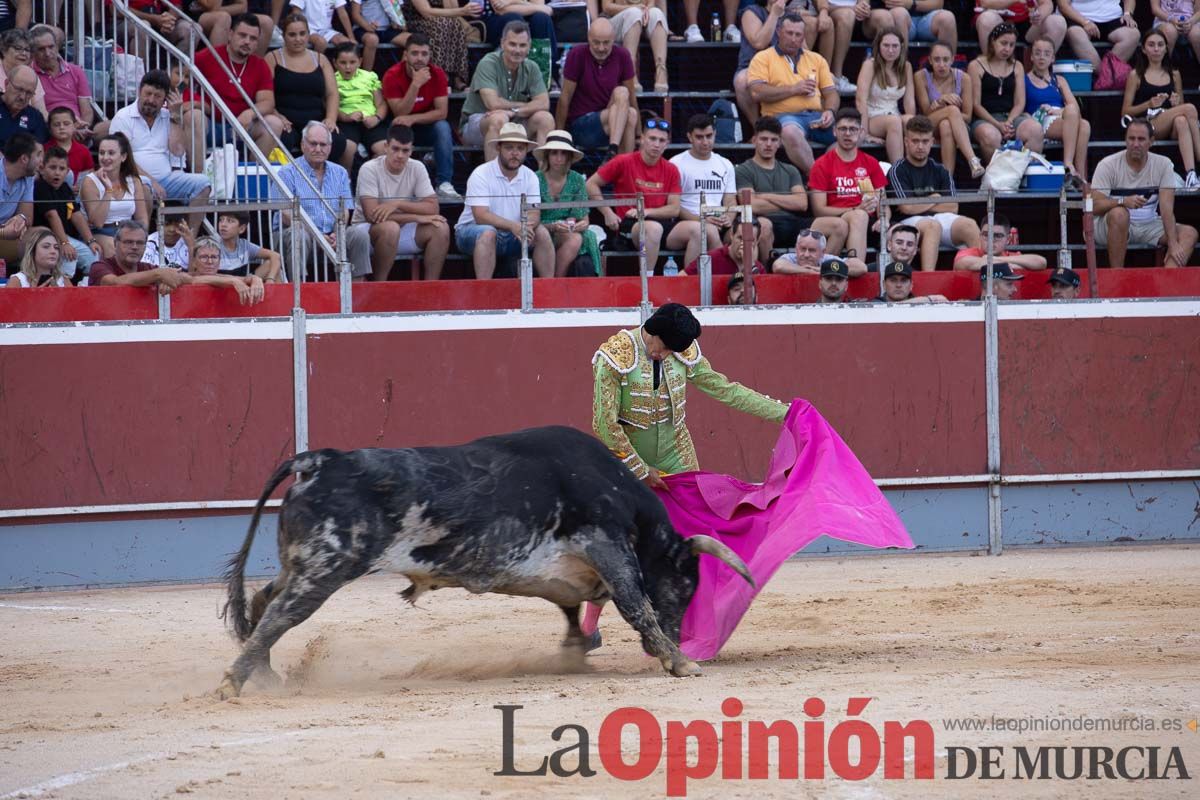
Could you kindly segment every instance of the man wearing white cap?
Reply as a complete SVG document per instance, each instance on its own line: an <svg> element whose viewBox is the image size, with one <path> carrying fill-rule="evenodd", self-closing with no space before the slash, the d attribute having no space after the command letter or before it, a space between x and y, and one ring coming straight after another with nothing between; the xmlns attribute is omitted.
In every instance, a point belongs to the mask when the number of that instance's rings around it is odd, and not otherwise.
<svg viewBox="0 0 1200 800"><path fill-rule="evenodd" d="M461 253L472 255L476 279L487 279L496 275L498 259L505 263L499 277L516 277L515 264L521 253L521 197L525 195L528 212L525 232L536 275L550 278L554 273L554 246L548 231L540 222L540 212L536 207L541 201L539 182L534 172L523 165L529 146L535 143L527 139L524 126L519 123L505 123L497 138L488 143L497 146L498 156L476 168L468 179L463 211L455 227L455 241Z"/></svg>

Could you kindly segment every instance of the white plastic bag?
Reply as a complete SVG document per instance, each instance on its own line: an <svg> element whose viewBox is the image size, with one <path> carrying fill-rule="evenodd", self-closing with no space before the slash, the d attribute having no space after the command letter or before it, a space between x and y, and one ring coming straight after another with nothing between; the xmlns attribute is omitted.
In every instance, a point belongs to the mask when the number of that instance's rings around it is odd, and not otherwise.
<svg viewBox="0 0 1200 800"><path fill-rule="evenodd" d="M989 188L998 192L1015 192L1019 190L1024 174L1031 160L1036 160L1049 168L1050 164L1045 157L1026 148L1016 149L1009 148L995 151L981 181L981 189L985 191Z"/></svg>
<svg viewBox="0 0 1200 800"><path fill-rule="evenodd" d="M204 174L209 180L213 188L211 196L213 200L232 200L236 191L236 182L238 163L238 154L236 146L232 143L227 142L221 147L213 150L205 159Z"/></svg>
<svg viewBox="0 0 1200 800"><path fill-rule="evenodd" d="M114 99L119 105L133 102L137 99L141 80L145 74L145 66L143 61L140 57L127 53L118 53L113 56Z"/></svg>

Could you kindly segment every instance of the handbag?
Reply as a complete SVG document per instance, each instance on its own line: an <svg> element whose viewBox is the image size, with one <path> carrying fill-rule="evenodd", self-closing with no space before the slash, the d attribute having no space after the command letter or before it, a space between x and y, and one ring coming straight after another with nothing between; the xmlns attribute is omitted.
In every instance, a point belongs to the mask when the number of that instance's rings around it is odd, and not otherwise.
<svg viewBox="0 0 1200 800"><path fill-rule="evenodd" d="M1128 77L1132 69L1130 65L1119 58L1110 50L1103 57L1093 86L1094 90L1109 90L1124 89Z"/></svg>
<svg viewBox="0 0 1200 800"><path fill-rule="evenodd" d="M239 157L236 146L230 142L226 142L222 147L213 149L205 159L204 173L212 186L212 198L216 200L229 200L233 198L236 192L236 180Z"/></svg>
<svg viewBox="0 0 1200 800"><path fill-rule="evenodd" d="M1015 192L1019 190L1023 176L1030 162L1035 160L1049 168L1051 163L1041 154L1032 152L1016 143L1008 147L997 150L993 155L981 181L981 189L986 190L990 189L997 192Z"/></svg>

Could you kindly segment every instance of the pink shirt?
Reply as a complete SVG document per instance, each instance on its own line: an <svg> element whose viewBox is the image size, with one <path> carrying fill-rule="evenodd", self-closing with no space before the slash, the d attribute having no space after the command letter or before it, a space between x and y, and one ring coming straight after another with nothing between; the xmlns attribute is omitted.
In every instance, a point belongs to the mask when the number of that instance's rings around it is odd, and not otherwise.
<svg viewBox="0 0 1200 800"><path fill-rule="evenodd" d="M61 106L70 108L79 118L81 105L85 98L91 98L91 90L83 70L78 66L65 61L60 56L56 74L44 72L34 61L32 65L39 79L40 84L44 91L47 112Z"/></svg>

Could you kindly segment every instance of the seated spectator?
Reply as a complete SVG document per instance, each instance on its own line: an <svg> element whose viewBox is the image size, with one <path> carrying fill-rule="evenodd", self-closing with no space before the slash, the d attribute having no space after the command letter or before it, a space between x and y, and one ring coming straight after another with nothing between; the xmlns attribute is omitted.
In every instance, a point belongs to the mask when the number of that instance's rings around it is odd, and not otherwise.
<svg viewBox="0 0 1200 800"><path fill-rule="evenodd" d="M19 243L34 216L34 191L35 177L43 159L43 148L31 134L24 132L15 132L3 144L3 157L0 161L0 258L9 263L16 263L20 256Z"/></svg>
<svg viewBox="0 0 1200 800"><path fill-rule="evenodd" d="M825 217L813 220L809 215L809 199L799 170L790 164L779 161L776 156L781 143L782 127L774 116L763 116L756 122L753 142L755 150L754 156L734 168L736 189L749 188L753 190L751 206L758 220L766 220L759 245L768 255L777 242L791 247L801 229L812 228L827 236L830 251L841 253L848 231L848 224L841 217Z"/></svg>
<svg viewBox="0 0 1200 800"><path fill-rule="evenodd" d="M468 145L484 145L485 161L493 161L496 157L497 134L505 124L518 124L539 144L544 143L546 135L553 127L554 119L549 110L549 94L540 70L528 57L531 38L528 26L525 22L510 22L505 27L500 49L484 56L477 66L461 113L460 124L461 140Z"/></svg>
<svg viewBox="0 0 1200 800"><path fill-rule="evenodd" d="M816 303L821 304L840 304L845 302L849 284L848 267L843 260L835 258L831 258L821 262L818 283L818 295Z"/></svg>
<svg viewBox="0 0 1200 800"><path fill-rule="evenodd" d="M833 56L833 24L827 8L817 9L812 0L756 0L751 4L743 3L739 11L742 34L733 85L738 106L748 124L753 125L759 117L759 106L752 98L748 85L748 68L755 55L760 51L777 46L777 27L785 13L791 12L800 14L805 26L805 49L818 51L828 62ZM844 83L853 91L853 86L835 74L835 86L840 92Z"/></svg>
<svg viewBox="0 0 1200 800"><path fill-rule="evenodd" d="M95 120L95 114L91 100L91 90L84 72L79 66L70 63L60 56L55 30L47 25L37 25L29 32L33 53L33 68L38 78L48 110L63 106L74 112L79 123L78 128L81 133L89 133Z"/></svg>
<svg viewBox="0 0 1200 800"><path fill-rule="evenodd" d="M535 274L541 277L552 277L554 273L554 245L549 232L539 219L540 187L536 174L523 165L529 146L536 144L524 137L525 128L519 123L508 123L501 128L499 137L492 143L498 152L497 158L486 162L475 169L469 177L463 210L455 226L455 238L459 251L472 257L476 278L517 277L516 262L521 254L521 235L525 234ZM522 230L521 197L526 197L527 214L526 225Z"/></svg>
<svg viewBox="0 0 1200 800"><path fill-rule="evenodd" d="M1060 267L1053 271L1047 280L1052 300L1070 300L1077 299L1081 282L1079 274L1070 268Z"/></svg>
<svg viewBox="0 0 1200 800"><path fill-rule="evenodd" d="M706 205L729 207L736 202L736 181L732 163L722 156L713 152L715 141L715 121L709 114L694 114L688 120L686 134L690 148L669 160L679 172L682 190L679 219L696 222L697 231L701 221L701 196L703 192ZM735 216L732 210L718 217L710 217L704 221L706 239L710 247L716 245L721 238L721 232L731 225ZM685 264L700 255L700 242L694 248L689 247ZM769 257L769 249L761 257Z"/></svg>
<svg viewBox="0 0 1200 800"><path fill-rule="evenodd" d="M777 116L783 128L783 143L790 160L805 174L813 167L813 152L808 140L828 144L833 141L832 128L835 110L841 102L828 65L819 54L804 50L804 23L799 14L784 15L778 30L778 45L774 48L759 52L751 62L748 73L748 86L752 97L760 106L760 114Z"/></svg>
<svg viewBox="0 0 1200 800"><path fill-rule="evenodd" d="M878 205L876 190L886 188L888 184L877 159L858 150L858 143L861 130L861 116L855 109L845 108L839 110L835 124L836 146L830 149L814 163L810 179L814 217L839 217L847 224L846 245L852 256L862 259L867 251L867 234Z"/></svg>
<svg viewBox="0 0 1200 800"><path fill-rule="evenodd" d="M1186 173L1185 188L1191 190L1200 188L1200 181L1196 174L1197 160L1200 156L1200 130L1198 126L1196 105L1183 101L1182 79L1179 70L1169 66L1167 61L1168 53L1165 35L1158 29L1150 29L1142 37L1142 44L1135 58L1133 69L1126 80L1122 116L1149 118L1155 137L1168 138L1174 133Z"/></svg>
<svg viewBox="0 0 1200 800"><path fill-rule="evenodd" d="M881 267L886 270L887 266L894 262L903 262L911 265L917 256L920 233L917 228L910 224L898 223L889 227L885 243L887 251L881 254L879 260L868 265L867 271L873 273L879 272Z"/></svg>
<svg viewBox="0 0 1200 800"><path fill-rule="evenodd" d="M21 66L29 66L32 62L32 44L27 30L23 28L5 30L0 36L0 90L4 89L10 76ZM44 117L48 112L45 100L44 88L37 82L34 96L29 100L29 104L39 111Z"/></svg>
<svg viewBox="0 0 1200 800"><path fill-rule="evenodd" d="M906 124L904 145L905 155L893 165L888 175L888 183L895 197L936 201L901 204L895 210L901 215L908 215L901 222L916 227L920 232L922 241L920 261L921 269L927 272L936 269L939 245L946 248L979 247L979 229L974 221L958 213L958 204L950 200L936 202L957 194L953 179L943 166L929 159L933 138L933 123L926 117L918 116L910 119Z"/></svg>
<svg viewBox="0 0 1200 800"><path fill-rule="evenodd" d="M636 100L638 89L632 56L623 46L614 45L615 35L611 22L604 18L598 18L589 26L587 47L572 47L568 52L562 72L562 91L557 103L555 120L557 128L570 131L577 145L586 149L599 149L607 146L607 159L619 153L633 151L638 119Z"/></svg>
<svg viewBox="0 0 1200 800"><path fill-rule="evenodd" d="M32 18L32 0L6 0L5 4L0 9L0 31L7 31L15 28L23 30L27 28Z"/></svg>
<svg viewBox="0 0 1200 800"><path fill-rule="evenodd" d="M682 37L673 37L677 40L681 38L690 43L703 41L707 38L700 30L698 17L700 0L683 0L685 13L686 27ZM724 14L722 18L727 22L722 35L724 40L736 43L742 41L742 35L735 22L739 4L738 0L722 0ZM747 0L742 0L740 5L744 6Z"/></svg>
<svg viewBox="0 0 1200 800"><path fill-rule="evenodd" d="M205 285L232 288L238 296L241 305L254 304L262 301L265 293L263 282L257 275L237 276L220 274L221 250L220 243L215 238L204 236L197 241L192 253L192 259L188 271L189 283L196 285Z"/></svg>
<svg viewBox="0 0 1200 800"><path fill-rule="evenodd" d="M33 135L37 141L43 142L50 137L44 116L37 109L30 105L30 100L38 84L36 75L30 67L20 65L11 74L0 98L0 142L5 141L18 132L25 131Z"/></svg>
<svg viewBox="0 0 1200 800"><path fill-rule="evenodd" d="M167 99L171 92L170 75L162 70L150 70L141 80L136 101L120 109L114 114L109 127L111 134L120 133L126 137L131 147L132 157L144 179L148 179L155 198L177 200L194 205L208 203L212 188L209 178L202 174L173 169L170 141L173 126L172 115L176 112L167 106ZM191 220L192 227L199 228L202 216L196 213Z"/></svg>
<svg viewBox="0 0 1200 800"><path fill-rule="evenodd" d="M374 72L361 68L357 45L348 42L339 45L333 50L339 99L339 110L338 117L339 129L354 146L367 150L363 157L383 155L387 150L387 105L383 98L380 78Z"/></svg>
<svg viewBox="0 0 1200 800"><path fill-rule="evenodd" d="M972 148L967 124L972 117L974 106L973 81L961 70L953 67L954 53L946 44L936 43L929 48L929 66L919 71L913 79L918 111L930 118L936 126L940 144L941 162L949 174L954 175L957 149L968 161L972 178L980 178L984 172L984 167Z"/></svg>
<svg viewBox="0 0 1200 800"><path fill-rule="evenodd" d="M193 246L195 237L187 216L180 214L166 215L162 227L147 237L146 247L142 259L156 266L165 266L187 271L192 261ZM186 206L179 201L169 200L164 203L164 208L176 209Z"/></svg>
<svg viewBox="0 0 1200 800"><path fill-rule="evenodd" d="M397 124L388 129L387 153L370 161L362 167L358 176L357 203L352 223L367 231L372 249L371 263L374 281L386 281L396 259L423 255L425 279L438 280L451 242L448 222L439 212L438 200L423 162L411 158L414 140L411 128Z"/></svg>
<svg viewBox="0 0 1200 800"><path fill-rule="evenodd" d="M1197 62L1200 62L1200 17L1196 12L1194 0L1150 0L1151 12L1154 18L1153 28L1161 31L1166 38L1168 51L1174 53L1178 44L1185 39L1190 44Z"/></svg>
<svg viewBox="0 0 1200 800"><path fill-rule="evenodd" d="M1015 267L1027 270L1041 270L1046 268L1047 262L1043 256L1035 254L1022 254L1018 251L1008 249L1011 239L1011 227L1007 218L1001 215L993 215L993 225L989 228L986 221L981 222L981 247L963 248L956 253L952 267L957 270L975 270L985 265L987 261L984 245L991 248L994 263L1000 259Z"/></svg>
<svg viewBox="0 0 1200 800"><path fill-rule="evenodd" d="M337 223L340 218L347 220L354 209L354 199L348 173L341 165L327 161L332 138L329 131L321 122L311 121L303 128L301 139L302 157L291 162L279 171L278 175L293 197L299 197L301 207L331 248L337 250ZM353 280L363 280L371 273L370 240L366 230L352 225L345 228L345 252ZM283 230L281 245L284 253L291 257L293 239L297 237L299 263L288 264L292 278L296 280L302 265L307 265L318 247L309 240L309 232L294 225L289 211L280 211ZM271 198L278 200L283 196L273 181L270 185Z"/></svg>
<svg viewBox="0 0 1200 800"><path fill-rule="evenodd" d="M1087 174L1087 152L1091 130L1090 122L1082 118L1079 106L1064 77L1052 73L1055 55L1052 42L1045 38L1039 38L1032 44L1030 69L1025 78L1026 100L1025 112L1041 124L1045 137L1063 141L1064 167L1068 174L1082 177Z"/></svg>
<svg viewBox="0 0 1200 800"><path fill-rule="evenodd" d="M274 81L271 70L263 59L255 54L261 38L261 27L257 15L243 14L233 20L230 44L199 50L192 68L206 79L264 153L269 153L285 129L285 120L276 114ZM181 110L184 131L191 131L190 141L192 149L187 162L193 165L204 164L205 142L216 143L231 142L236 139L220 112L209 103L200 103L198 98L187 96ZM243 98L242 91L256 104L252 109Z"/></svg>
<svg viewBox="0 0 1200 800"><path fill-rule="evenodd" d="M1022 280L1024 276L1013 272L1009 263L1003 262L994 262L992 266L993 288L994 296L999 300L1007 300L1014 299L1018 290L1017 281ZM980 268L981 290L979 300L984 299L987 289L987 278L988 270L986 265Z"/></svg>
<svg viewBox="0 0 1200 800"><path fill-rule="evenodd" d="M259 57L267 55L271 39L275 31L275 21L281 17L284 4L283 0L249 3L245 0L193 0L184 11L199 24L213 46L220 46L228 44L234 17L249 12L259 18L261 37L256 53Z"/></svg>
<svg viewBox="0 0 1200 800"><path fill-rule="evenodd" d="M411 33L420 33L430 40L432 62L442 67L448 76L455 91L461 91L466 88L471 78L468 59L468 18L477 18L483 13L483 6L478 0L462 3L449 4L441 0L405 0L404 10L406 26Z"/></svg>
<svg viewBox="0 0 1200 800"><path fill-rule="evenodd" d="M669 140L669 123L656 117L645 119L638 152L619 155L604 164L586 181L590 199L601 200L603 186L612 185L615 198L630 198L631 205L601 208L606 228L629 238L636 248L640 248L644 240L647 266L653 272L662 246L673 250L686 249L684 264L699 255L699 222L679 221L681 182L678 168L662 157ZM644 226L638 222L636 195L643 194Z"/></svg>
<svg viewBox="0 0 1200 800"><path fill-rule="evenodd" d="M615 37L633 57L635 77L638 73L639 42L643 36L649 41L655 65L653 91L659 93L670 92L667 64L667 44L669 33L668 23L664 11L658 7L655 0L600 0L600 10L611 19Z"/></svg>
<svg viewBox="0 0 1200 800"><path fill-rule="evenodd" d="M990 162L993 153L1008 141L1019 139L1023 145L1040 153L1043 147L1043 133L1040 124L1025 113L1025 83L1023 66L1014 57L1017 30L1009 23L1001 23L990 32L986 51L970 63L968 70L972 83L972 92L975 102L974 114L975 120L971 125L972 132L980 145L984 162Z"/></svg>
<svg viewBox="0 0 1200 800"><path fill-rule="evenodd" d="M148 227L150 206L148 192L133 157L128 139L121 132L102 137L98 144L99 167L87 175L80 188L80 195L95 237L101 246L106 258L111 258L114 252L114 237L117 223L130 219L138 220L144 227Z"/></svg>
<svg viewBox="0 0 1200 800"><path fill-rule="evenodd" d="M19 266L19 270L9 277L5 288L66 287L71 285L65 256L57 238L48 228L36 227L30 229L25 238L24 253Z"/></svg>
<svg viewBox="0 0 1200 800"><path fill-rule="evenodd" d="M920 304L943 303L948 302L947 298L939 294L924 296L918 296L914 294L912 277L913 271L911 265L907 262L897 260L886 266L883 281L883 294L875 299L876 302L883 302L891 304Z"/></svg>
<svg viewBox="0 0 1200 800"><path fill-rule="evenodd" d="M743 271L744 245L743 224L736 221L731 227L729 233L729 243L709 250L707 254L710 258L711 275L732 275ZM755 239L751 243L752 249L757 250L761 229L760 219L754 218L752 224ZM685 265L686 274L699 274L699 257ZM766 273L767 269L757 257L756 252L751 269L756 274Z"/></svg>
<svg viewBox="0 0 1200 800"><path fill-rule="evenodd" d="M583 205L577 208L544 210L540 221L548 229L555 247L555 277L600 275L602 264L596 233L589 224L589 209ZM539 166L537 174L542 202L549 203L587 202L588 196L585 176L570 168L585 155L574 147L571 134L561 130L550 131L545 144L535 149L534 154Z"/></svg>
<svg viewBox="0 0 1200 800"><path fill-rule="evenodd" d="M1091 182L1095 219L1095 242L1107 246L1110 267L1123 267L1128 243L1166 246L1165 266L1187 266L1197 242L1197 228L1176 222L1175 205L1175 174L1171 161L1167 157L1149 152L1153 138L1152 125L1142 117L1131 121L1125 131L1125 149L1101 159Z"/></svg>
<svg viewBox="0 0 1200 800"><path fill-rule="evenodd" d="M1013 24L1026 43L1032 43L1041 38L1047 38L1056 54L1060 48L1067 32L1067 21L1061 14L1055 13L1054 0L1019 0L1015 2L1008 0L973 0L976 9L975 24L980 51L986 50L986 43L993 28L1003 22Z"/></svg>
<svg viewBox="0 0 1200 800"><path fill-rule="evenodd" d="M436 193L441 202L460 202L462 198L453 185L453 133L448 121L449 91L446 73L438 66L430 62L431 52L429 40L424 34L414 33L407 39L401 60L386 71L382 81L382 94L393 116L393 124L405 125L411 128L416 146L432 146L434 152Z"/></svg>
<svg viewBox="0 0 1200 800"><path fill-rule="evenodd" d="M882 31L893 30L906 38L911 25L911 18L902 1L889 3L885 0L826 0L834 30L833 56L831 62L834 74L841 76L836 87L838 92L847 94L856 92L856 86L844 78L843 68L856 25L861 24L862 35L857 38L871 40Z"/></svg>
<svg viewBox="0 0 1200 800"><path fill-rule="evenodd" d="M753 285L747 287L744 275L739 272L732 275L728 281L726 290L727 294L726 299L727 305L756 305L756 289Z"/></svg>
<svg viewBox="0 0 1200 800"><path fill-rule="evenodd" d="M867 267L860 257L855 256L842 260L835 255L826 253L827 238L814 228L800 231L796 239L794 251L782 255L773 262L771 272L778 274L806 274L819 275L821 265L834 261L844 264L850 277L856 277L866 273Z"/></svg>
<svg viewBox="0 0 1200 800"><path fill-rule="evenodd" d="M953 51L957 49L958 39L957 20L954 14L944 8L944 0L915 0L909 12L911 20L907 33L906 44L913 42L946 42Z"/></svg>
<svg viewBox="0 0 1200 800"><path fill-rule="evenodd" d="M329 156L348 170L352 167L357 150L338 129L338 111L340 100L334 69L326 57L308 49L308 23L302 15L290 14L283 22L283 47L268 54L265 61L272 74L277 98L276 111L283 119L281 141L290 152L295 153L300 149L301 130L312 120L321 120L331 134L332 147Z"/></svg>
<svg viewBox="0 0 1200 800"><path fill-rule="evenodd" d="M139 221L128 218L117 225L115 235L115 249L113 255L97 261L90 267L89 286L154 286L161 295L169 294L180 286L191 282L187 273L170 267L161 268L143 259L147 239L146 226Z"/></svg>
<svg viewBox="0 0 1200 800"><path fill-rule="evenodd" d="M365 43L367 34L375 36L378 43L388 44L401 49L410 34L401 27L397 26L384 10L383 0L350 0L350 17L353 24L353 37Z"/></svg>
<svg viewBox="0 0 1200 800"><path fill-rule="evenodd" d="M218 215L217 229L220 242L220 258L219 273L239 277L257 276L265 283L281 283L282 263L281 255L244 238L249 222L249 215L245 212L223 212ZM251 267L257 266L251 273Z"/></svg>
<svg viewBox="0 0 1200 800"><path fill-rule="evenodd" d="M1097 70L1101 61L1092 41L1107 41L1113 44L1111 52L1122 61L1129 63L1137 47L1139 32L1132 13L1136 0L1059 0L1059 11L1068 23L1066 38L1077 57L1088 59Z"/></svg>
<svg viewBox="0 0 1200 800"><path fill-rule="evenodd" d="M557 41L552 15L553 11L545 0L480 0L483 7L481 16L487 31L486 42L494 47L499 46L505 27L511 22L523 22L529 26L532 40L539 40L549 47L549 65L552 69L558 60ZM548 84L551 80L551 72L545 71L542 76Z"/></svg>
<svg viewBox="0 0 1200 800"><path fill-rule="evenodd" d="M182 0L128 0L128 10L164 38L186 53L191 51L193 41L199 43L202 31L196 22L176 12L183 4ZM127 50L146 59L158 55L158 49L138 27L127 24L125 17L116 15L112 35L115 41L122 42ZM110 13L112 0L104 0L105 13Z"/></svg>
<svg viewBox="0 0 1200 800"><path fill-rule="evenodd" d="M889 162L894 162L902 158L904 150L904 124L915 114L915 105L912 70L907 57L907 49L899 34L893 30L884 30L877 35L872 46L872 58L864 60L857 79L856 107L865 120L867 140L883 141Z"/></svg>
<svg viewBox="0 0 1200 800"><path fill-rule="evenodd" d="M310 30L309 44L318 54L323 54L329 45L338 45L346 43L357 44L350 18L346 8L346 0L288 0L292 12L303 15L308 21ZM374 33L368 32L363 35L363 63L366 71L373 71L375 55L380 38ZM335 14L342 31L336 30L333 25L333 18Z"/></svg>
<svg viewBox="0 0 1200 800"><path fill-rule="evenodd" d="M94 262L104 254L102 248L92 235L86 214L78 205L75 192L66 181L69 171L67 155L60 147L45 147L42 165L34 186L34 201L32 225L48 228L54 235L62 252L65 273L72 279L78 272L87 273Z"/></svg>
<svg viewBox="0 0 1200 800"><path fill-rule="evenodd" d="M48 118L51 137L45 144L47 148L54 146L60 148L67 154L68 166L68 185L72 187L77 186L80 180L89 172L95 169L95 162L90 149L76 138L76 119L74 113L68 108L59 106L53 109Z"/></svg>

